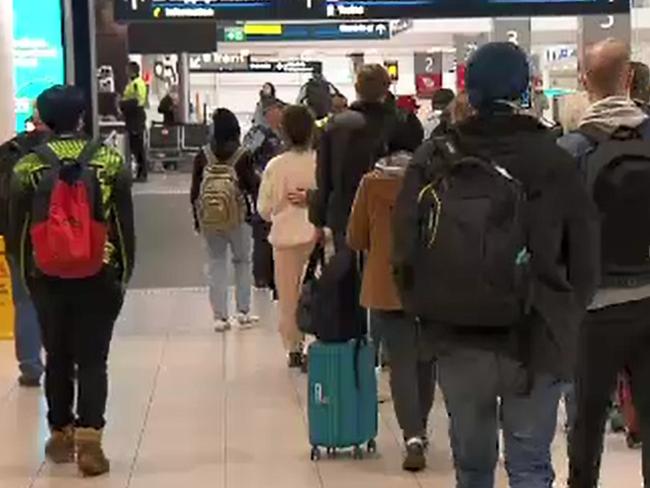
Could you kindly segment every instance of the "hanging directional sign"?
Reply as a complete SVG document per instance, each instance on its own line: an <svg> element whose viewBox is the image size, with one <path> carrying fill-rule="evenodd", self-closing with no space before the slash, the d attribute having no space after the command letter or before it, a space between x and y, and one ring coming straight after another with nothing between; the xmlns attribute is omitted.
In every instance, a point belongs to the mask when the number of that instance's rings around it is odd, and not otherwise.
<svg viewBox="0 0 650 488"><path fill-rule="evenodd" d="M326 41L347 40L386 40L391 38L391 27L388 21L360 21L358 22L296 23L275 23L271 24L251 23L235 26L229 26L221 29L218 37L221 42L276 42L322 40Z"/></svg>

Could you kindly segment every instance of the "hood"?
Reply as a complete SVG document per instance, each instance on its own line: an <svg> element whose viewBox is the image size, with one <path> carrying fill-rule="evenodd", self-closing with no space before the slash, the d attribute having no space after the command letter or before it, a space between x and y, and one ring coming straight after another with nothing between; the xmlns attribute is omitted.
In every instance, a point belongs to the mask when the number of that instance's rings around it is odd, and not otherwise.
<svg viewBox="0 0 650 488"><path fill-rule="evenodd" d="M629 98L620 96L612 96L599 101L590 106L585 113L580 123L580 127L588 124L595 125L600 129L609 133L612 133L620 127L636 128L640 125L647 119L647 115Z"/></svg>
<svg viewBox="0 0 650 488"><path fill-rule="evenodd" d="M503 114L479 115L473 116L461 123L454 132L460 147L465 153L481 155L492 157L504 153L521 152L522 146L522 137L541 134L544 129L536 118L524 114L502 113Z"/></svg>
<svg viewBox="0 0 650 488"><path fill-rule="evenodd" d="M395 176L399 177L403 176L413 157L412 153L405 151L400 151L380 159L375 165L375 169L381 174L388 176Z"/></svg>

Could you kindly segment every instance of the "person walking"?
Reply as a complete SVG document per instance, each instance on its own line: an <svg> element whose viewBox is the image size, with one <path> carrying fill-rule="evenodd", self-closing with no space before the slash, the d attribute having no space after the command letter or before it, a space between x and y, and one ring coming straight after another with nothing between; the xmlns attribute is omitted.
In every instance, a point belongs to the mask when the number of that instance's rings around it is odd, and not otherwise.
<svg viewBox="0 0 650 488"><path fill-rule="evenodd" d="M286 108L283 113L281 127L287 151L270 161L264 172L260 189L257 208L261 217L272 224L268 242L272 243L275 262L275 278L279 296L279 328L288 357L289 368L300 368L303 363L303 337L297 326L296 313L303 273L316 241L316 231L313 225L309 222L305 196L306 192L315 188L315 154L312 148L312 140L315 129L315 120L309 109L301 105L294 105ZM291 203L297 201L297 194L302 195L300 204Z"/></svg>
<svg viewBox="0 0 650 488"><path fill-rule="evenodd" d="M580 331L576 380L576 417L570 439L570 468L569 487L574 488L592 488L598 485L604 433L612 393L615 389L618 374L626 369L630 374L633 398L640 419L643 450L643 477L647 486L650 482L650 330L650 275L647 268L650 220L648 213L650 202L647 189L650 184L650 118L631 96L633 75L629 46L621 41L609 39L588 48L582 66L582 76L591 104L582 118L577 131L568 134L557 142L573 156L599 209L602 277L599 291L589 305L589 311Z"/></svg>
<svg viewBox="0 0 650 488"><path fill-rule="evenodd" d="M252 277L251 264L252 231L250 223L254 208L254 198L259 188L259 179L253 166L250 152L240 144L241 130L236 116L226 108L218 108L213 115L213 140L195 157L190 195L195 230L204 237L209 260L208 269L210 301L213 313L215 332L225 332L234 324L243 329L251 328L258 319L250 314ZM231 316L228 309L228 275L227 258L229 248L232 255L235 277L237 313Z"/></svg>
<svg viewBox="0 0 650 488"><path fill-rule="evenodd" d="M124 91L120 105L125 121L129 142L129 149L136 161L137 166L136 181L141 182L146 182L148 178L148 165L145 146L146 120L146 115L145 108L147 103L148 91L146 84L140 75L140 66L135 62L129 62L126 69L129 81Z"/></svg>
<svg viewBox="0 0 650 488"><path fill-rule="evenodd" d="M11 275L13 300L15 309L15 351L20 373L18 380L18 384L23 387L39 387L44 370L41 354L42 350L41 332L36 311L21 276L19 263L9 255L7 255ZM51 136L51 131L42 122L35 106L32 118L33 130L28 132L23 132L0 146L0 235L7 236L9 223L10 191L11 176L16 165L21 158L28 154L36 147L46 142Z"/></svg>
<svg viewBox="0 0 650 488"><path fill-rule="evenodd" d="M476 113L460 123L452 134L426 142L417 152L407 170L395 209L393 227L395 276L406 312L419 317L424 335L437 352L438 377L450 419L450 435L458 488L493 488L500 426L504 433L506 466L511 488L552 488L555 478L550 448L556 431L558 405L565 381L573 378L577 331L598 280L597 212L567 154L558 147L546 128L533 117L519 112L517 102L529 85L530 70L526 54L512 43L489 43L479 48L469 60L465 79L469 100Z"/></svg>
<svg viewBox="0 0 650 488"><path fill-rule="evenodd" d="M41 326L46 357L45 390L48 408L48 422L51 434L45 446L46 457L56 464L77 461L80 472L86 476L97 476L109 471L110 464L103 451L102 443L108 388L107 363L114 325L122 307L126 285L132 275L135 251L134 223L130 176L119 153L101 144L89 141L78 132L86 109L84 96L76 87L55 85L37 98L38 111L44 124L53 132L47 145L39 146L17 163L13 176L8 237L9 253L21 263L20 274L32 296ZM75 368L77 381L75 402Z"/></svg>
<svg viewBox="0 0 650 488"><path fill-rule="evenodd" d="M381 338L390 362L390 384L395 412L404 437L406 454L402 467L408 471L420 471L426 467L425 451L428 444L427 428L429 415L433 403L435 387L435 367L432 347L421 340L420 323L405 313L393 278L391 262L392 236L392 213L406 168L411 161L414 151L422 144L424 129L404 120L397 128L389 144L389 155L376 162L375 169L362 178L351 212L347 233L347 241L350 249L367 253L361 293L361 304L370 311L371 331Z"/></svg>

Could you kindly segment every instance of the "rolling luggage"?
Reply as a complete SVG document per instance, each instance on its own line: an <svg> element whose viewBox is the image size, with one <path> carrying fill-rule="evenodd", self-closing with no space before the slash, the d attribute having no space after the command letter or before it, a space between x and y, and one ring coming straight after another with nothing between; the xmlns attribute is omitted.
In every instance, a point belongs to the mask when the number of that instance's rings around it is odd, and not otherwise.
<svg viewBox="0 0 650 488"><path fill-rule="evenodd" d="M353 448L353 457L360 460L363 456L362 444L366 444L369 453L377 451L375 439L378 429L377 379L375 372L375 355L374 346L365 339L355 339L341 343L332 343L314 342L309 349L309 374L308 409L310 442L312 446L311 457L313 461L320 459L321 453L320 447L326 448L328 455L335 456L337 449Z"/></svg>

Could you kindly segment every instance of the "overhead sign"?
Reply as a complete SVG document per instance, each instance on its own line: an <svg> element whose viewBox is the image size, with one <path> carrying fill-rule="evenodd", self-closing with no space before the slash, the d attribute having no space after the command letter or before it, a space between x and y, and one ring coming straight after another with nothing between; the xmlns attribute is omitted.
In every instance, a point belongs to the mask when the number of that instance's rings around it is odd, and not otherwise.
<svg viewBox="0 0 650 488"><path fill-rule="evenodd" d="M303 73L310 74L315 72L322 71L322 63L318 61L292 60L275 60L257 59L250 56L234 55L218 53L213 53L202 55L191 55L189 59L189 66L190 72L203 73L244 73L248 72L263 73L284 73L288 74L297 73Z"/></svg>
<svg viewBox="0 0 650 488"><path fill-rule="evenodd" d="M416 90L416 94L422 98L428 98L432 97L434 93L442 87L443 77L443 56L442 52L437 52L433 53L414 53L414 63Z"/></svg>
<svg viewBox="0 0 650 488"><path fill-rule="evenodd" d="M14 18L14 62L16 126L17 131L24 130L26 121L32 114L32 104L41 92L55 84L63 84L65 80L65 61L63 41L63 32L61 0L39 0L35 2L27 2L23 0L13 0ZM34 15L35 8L39 15Z"/></svg>
<svg viewBox="0 0 650 488"><path fill-rule="evenodd" d="M239 26L230 26L220 29L218 36L220 42L275 42L319 40L324 41L351 40L388 40L391 36L391 27L389 22L362 21L358 22L338 22L295 24L280 23L270 24L259 24L249 23Z"/></svg>
<svg viewBox="0 0 650 488"><path fill-rule="evenodd" d="M495 17L510 16L609 14L629 12L630 0L403 0L115 0L116 19L126 21L143 20L158 21L199 20L252 20L385 19L490 16Z"/></svg>

